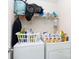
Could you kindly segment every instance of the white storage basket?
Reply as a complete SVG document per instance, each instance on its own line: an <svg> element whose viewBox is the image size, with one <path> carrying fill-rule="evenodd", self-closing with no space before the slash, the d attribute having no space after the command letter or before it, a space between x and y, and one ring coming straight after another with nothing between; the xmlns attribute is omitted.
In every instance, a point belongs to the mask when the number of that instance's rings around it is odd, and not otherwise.
<svg viewBox="0 0 79 59"><path fill-rule="evenodd" d="M40 38L40 34L38 33L25 33L17 32L16 34L19 42L36 42L42 40Z"/></svg>

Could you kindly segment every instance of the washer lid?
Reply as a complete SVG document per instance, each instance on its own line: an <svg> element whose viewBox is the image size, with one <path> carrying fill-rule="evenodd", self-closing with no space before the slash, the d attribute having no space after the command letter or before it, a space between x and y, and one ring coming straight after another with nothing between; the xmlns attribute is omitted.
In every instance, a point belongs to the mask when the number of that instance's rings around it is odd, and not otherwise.
<svg viewBox="0 0 79 59"><path fill-rule="evenodd" d="M44 45L45 44L41 41L42 42L36 42L32 43L28 42L17 43L14 45L14 49L16 47L25 47L36 46Z"/></svg>

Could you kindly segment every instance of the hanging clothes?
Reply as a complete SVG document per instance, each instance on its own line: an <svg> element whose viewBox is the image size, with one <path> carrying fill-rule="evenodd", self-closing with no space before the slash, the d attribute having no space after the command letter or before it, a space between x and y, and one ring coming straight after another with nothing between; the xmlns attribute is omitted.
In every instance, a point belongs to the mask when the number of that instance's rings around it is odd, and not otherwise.
<svg viewBox="0 0 79 59"><path fill-rule="evenodd" d="M14 22L12 28L12 36L11 43L11 47L13 47L18 41L18 39L16 33L20 31L21 31L22 26L20 21L18 17Z"/></svg>

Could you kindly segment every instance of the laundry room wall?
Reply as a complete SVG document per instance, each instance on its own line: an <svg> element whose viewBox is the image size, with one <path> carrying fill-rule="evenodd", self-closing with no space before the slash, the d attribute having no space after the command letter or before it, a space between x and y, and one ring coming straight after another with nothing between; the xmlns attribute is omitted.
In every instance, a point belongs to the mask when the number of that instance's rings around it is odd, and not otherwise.
<svg viewBox="0 0 79 59"><path fill-rule="evenodd" d="M71 3L70 2L72 1L68 0L59 0L58 5L58 9L60 16L59 14L60 19L59 24L59 30L64 30L70 37L71 33L71 10L70 6L71 8Z"/></svg>

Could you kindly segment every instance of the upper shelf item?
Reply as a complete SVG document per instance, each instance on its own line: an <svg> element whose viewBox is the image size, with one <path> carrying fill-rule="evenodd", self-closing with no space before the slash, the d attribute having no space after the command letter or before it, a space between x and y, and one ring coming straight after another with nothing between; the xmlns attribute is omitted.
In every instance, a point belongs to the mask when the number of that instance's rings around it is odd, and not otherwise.
<svg viewBox="0 0 79 59"><path fill-rule="evenodd" d="M42 15L38 14L34 14L35 19L36 18L40 18L41 17L47 19L59 19L58 14L55 12L48 13L50 12L46 13L44 12Z"/></svg>
<svg viewBox="0 0 79 59"><path fill-rule="evenodd" d="M14 3L14 13L17 15L25 15L26 5L23 1L19 0L15 0Z"/></svg>
<svg viewBox="0 0 79 59"><path fill-rule="evenodd" d="M43 13L43 8L42 7L35 4L29 4L22 0L15 0L14 4L15 2L14 6L14 10L15 14L20 16L21 15L27 16L26 17L29 22L30 21L34 14L35 13L42 15Z"/></svg>
<svg viewBox="0 0 79 59"><path fill-rule="evenodd" d="M29 22L31 20L34 15L35 17L35 14L38 14L40 16L44 17L45 18L57 18L58 16L58 15L55 11L50 13L49 12L45 13L43 8L42 7L35 4L29 4L25 2L27 1L19 0L15 0L14 4L15 2L14 6L14 10L15 14L21 16L19 15L23 15L27 17L26 18ZM37 15L36 15L36 16L37 16Z"/></svg>

